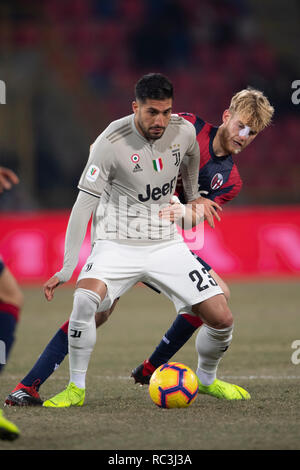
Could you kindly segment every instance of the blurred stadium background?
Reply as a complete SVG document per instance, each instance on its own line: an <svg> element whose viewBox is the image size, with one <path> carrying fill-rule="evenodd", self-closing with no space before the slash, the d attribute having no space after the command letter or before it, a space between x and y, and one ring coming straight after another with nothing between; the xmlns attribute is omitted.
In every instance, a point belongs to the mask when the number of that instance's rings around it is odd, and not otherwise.
<svg viewBox="0 0 300 470"><path fill-rule="evenodd" d="M300 3L296 0L134 0L60 0L42 1L0 0L0 79L6 83L6 105L0 104L0 165L12 168L21 178L20 184L0 197L0 253L24 289L25 301L15 347L1 380L1 398L5 396L27 372L47 342L67 316L72 299L72 288L60 289L53 304L48 304L42 299L41 286L61 265L65 231L70 209L77 195L77 182L86 162L90 145L101 131L113 120L130 113L135 81L144 73L157 70L168 75L175 85L175 111L192 112L217 126L233 94L249 85L263 90L275 108L274 122L236 159L244 184L241 194L223 210L221 223L213 230L206 228L204 248L200 254L227 280L232 279L232 309L236 312L237 336L222 366L222 374L249 388L254 399L246 406L198 399L195 411L172 413L167 420L140 397L146 397L146 391L137 391L127 379L131 371L152 349L174 317L173 309L166 300L146 289L128 293L120 301L121 307L104 327L106 332L97 347L102 360L99 366L96 352L90 369L88 406L81 410L83 437L78 438L78 423L72 413L42 415L48 431L39 435L41 410L7 410L8 417L16 420L24 432L18 444L19 448L211 448L299 448L299 390L296 365L291 363L291 344L299 335L300 215L300 129L299 105L292 103L292 83L300 78L299 39ZM68 366L66 362L45 385L42 396L50 396L65 384ZM191 340L177 358L195 367L194 345ZM81 264L90 249L87 236L81 254ZM152 423L152 436L145 432L145 422ZM210 423L208 435L200 430L204 422ZM66 441L66 419L73 431ZM106 430L99 441L99 426ZM166 315L153 315L161 309ZM129 342L133 330L135 341ZM290 282L281 283L283 276Z"/></svg>
<svg viewBox="0 0 300 470"><path fill-rule="evenodd" d="M277 204L299 202L300 175L298 150L300 146L299 109L291 101L291 83L299 77L299 2L244 0L113 0L109 1L91 0L16 1L2 0L0 4L0 79L5 81L7 89L7 106L1 106L1 131L0 140L1 164L13 167L21 177L22 185L1 200L1 210L50 209L70 207L74 200L74 190L88 153L89 145L110 121L131 112L134 84L142 74L151 71L160 71L167 74L175 84L175 110L193 112L216 125L220 122L222 112L235 92L248 85L262 89L276 108L274 123L239 159L238 163L245 182L243 191L233 204Z"/></svg>
<svg viewBox="0 0 300 470"><path fill-rule="evenodd" d="M0 164L15 169L22 182L11 191L0 197L1 223L0 250L19 280L36 280L47 276L56 266L50 265L47 272L37 265L30 268L28 260L51 258L51 250L62 255L65 221L55 227L57 212L71 209L77 194L77 182L87 159L89 147L99 133L113 120L131 112L134 84L141 75L150 71L160 71L168 75L175 84L175 111L192 112L218 126L223 112L235 92L249 85L263 90L276 109L273 124L260 135L257 140L236 159L244 184L242 192L225 210L223 220L235 209L234 218L230 219L231 235L221 223L213 236L207 231L207 246L222 246L223 255L207 259L223 274L252 275L299 274L300 229L299 224L300 164L299 106L292 102L292 84L299 76L299 29L300 5L295 1L223 0L118 0L104 1L98 0L0 1L0 79L6 83L6 105L0 105ZM245 233L243 254L237 253L238 261L233 260L239 240L232 240L232 234L243 228ZM263 252L269 259L250 268L253 257L261 258ZM59 229L61 234L55 246L50 246ZM45 210L46 216L43 236L41 220ZM34 219L29 221L29 211L34 211ZM251 213L251 222L247 215L250 205ZM254 225L259 238L253 236Z"/></svg>

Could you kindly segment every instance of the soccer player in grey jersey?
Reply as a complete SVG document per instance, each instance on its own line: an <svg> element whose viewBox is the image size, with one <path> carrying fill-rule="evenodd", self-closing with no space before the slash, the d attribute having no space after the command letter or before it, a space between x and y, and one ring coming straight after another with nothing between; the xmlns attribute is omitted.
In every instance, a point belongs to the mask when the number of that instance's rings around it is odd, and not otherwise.
<svg viewBox="0 0 300 470"><path fill-rule="evenodd" d="M151 283L173 301L178 313L191 305L193 314L201 317L204 322L202 338L202 356L207 369L214 369L230 343L232 338L233 320L221 288L207 276L206 272L199 273L199 262L194 258L178 233L174 224L159 217L162 204L168 204L174 192L179 168L171 157L171 149L174 144L180 148L181 172L187 201L194 201L198 195L197 181L199 164L199 150L193 126L177 116L172 116L173 89L169 80L159 74L150 74L141 78L136 86L136 99L133 103L134 114L113 123L97 138L91 149L88 162L79 183L80 192L71 214L66 235L64 267L46 283L44 289L46 298L51 301L55 289L60 283L69 280L77 264L79 250L85 234L88 221L93 212L93 250L78 278L68 332L69 340L70 382L67 389L43 403L47 407L82 406L85 396L85 378L89 361L96 339L95 312L110 308L115 300L139 281ZM244 398L249 398L249 394L238 386ZM209 284L209 288L201 288L202 282Z"/></svg>

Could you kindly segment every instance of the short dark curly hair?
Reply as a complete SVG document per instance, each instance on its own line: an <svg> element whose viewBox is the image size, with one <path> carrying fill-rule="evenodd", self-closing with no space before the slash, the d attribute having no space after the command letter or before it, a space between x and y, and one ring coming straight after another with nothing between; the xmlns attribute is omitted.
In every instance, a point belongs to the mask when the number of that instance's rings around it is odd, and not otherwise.
<svg viewBox="0 0 300 470"><path fill-rule="evenodd" d="M144 102L148 99L158 100L162 100L171 98L173 99L174 92L172 83L170 81L167 77L159 73L149 73L140 78L136 84L135 89L135 96L138 101Z"/></svg>

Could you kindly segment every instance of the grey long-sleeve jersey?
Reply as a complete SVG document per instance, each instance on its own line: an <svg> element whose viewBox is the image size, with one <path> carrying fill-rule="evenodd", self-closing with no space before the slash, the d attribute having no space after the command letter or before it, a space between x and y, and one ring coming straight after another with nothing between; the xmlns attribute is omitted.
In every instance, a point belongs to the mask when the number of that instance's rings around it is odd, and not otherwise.
<svg viewBox="0 0 300 470"><path fill-rule="evenodd" d="M147 242L151 243L180 237L175 224L160 218L158 213L162 206L168 204L175 190L179 169L181 174L186 200L191 201L198 197L198 176L200 161L200 153L194 126L179 115L172 115L169 123L162 137L158 140L148 141L137 130L134 121L134 114L111 123L98 137L91 147L89 158L78 185L80 193L73 207L66 234L64 262L63 269L57 275L62 282L66 282L71 276L77 264L80 248L84 238L89 219L93 213L92 234L92 241L102 239L125 240L129 243L139 244Z"/></svg>

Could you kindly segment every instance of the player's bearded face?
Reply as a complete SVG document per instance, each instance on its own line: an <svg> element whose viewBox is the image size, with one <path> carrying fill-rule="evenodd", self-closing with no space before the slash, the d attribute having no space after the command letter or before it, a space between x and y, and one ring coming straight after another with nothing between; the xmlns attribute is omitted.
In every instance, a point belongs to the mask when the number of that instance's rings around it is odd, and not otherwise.
<svg viewBox="0 0 300 470"><path fill-rule="evenodd" d="M227 154L238 154L244 149L253 141L257 134L257 132L252 129L246 124L245 119L237 114L232 115L228 113L228 115L225 119L223 127L223 131L221 135L221 142L222 146Z"/></svg>
<svg viewBox="0 0 300 470"><path fill-rule="evenodd" d="M139 131L146 139L151 140L156 140L162 137L169 123L172 111L172 99L158 100L153 100L147 99L145 103L137 102L133 102L133 108L135 115L135 123Z"/></svg>

